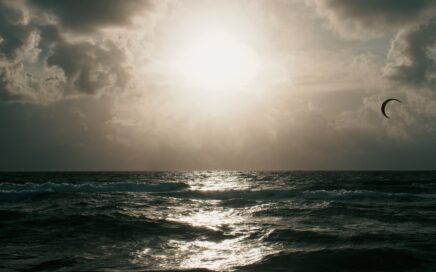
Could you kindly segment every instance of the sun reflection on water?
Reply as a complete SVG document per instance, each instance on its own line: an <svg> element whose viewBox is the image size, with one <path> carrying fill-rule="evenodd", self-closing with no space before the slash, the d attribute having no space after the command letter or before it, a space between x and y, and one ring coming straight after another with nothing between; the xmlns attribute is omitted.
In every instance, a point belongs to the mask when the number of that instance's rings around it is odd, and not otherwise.
<svg viewBox="0 0 436 272"><path fill-rule="evenodd" d="M188 269L201 267L213 270L226 270L232 267L244 265L261 260L266 253L271 253L272 248L262 245L260 241L247 239L254 230L247 224L248 216L240 209L226 208L218 207L216 202L212 202L216 205L211 206L211 201L202 203L202 206L210 205L196 211L192 211L187 215L180 215L169 219L181 223L186 223L192 226L205 228L217 231L222 231L230 238L219 241L213 241L197 240L190 242L175 240L171 240L168 244L170 247L179 249L177 255L184 256L179 267Z"/></svg>
<svg viewBox="0 0 436 272"><path fill-rule="evenodd" d="M197 174L194 178L187 181L191 189L195 191L218 191L241 190L250 189L250 183L248 180L242 179L236 175L232 172L207 172L202 174Z"/></svg>
<svg viewBox="0 0 436 272"><path fill-rule="evenodd" d="M186 244L182 241L171 241L175 245L185 244L179 248L186 252L185 258L181 264L181 268L196 268L200 267L215 270L226 270L233 267L246 265L261 260L265 253L271 251L270 249L257 245L244 242L244 237L225 240L221 242L201 241L196 241Z"/></svg>
<svg viewBox="0 0 436 272"><path fill-rule="evenodd" d="M160 240L160 248L146 247L141 251L136 253L135 261L157 264L157 269L187 269L202 268L219 271L226 271L233 270L237 267L246 265L260 261L266 256L277 252L281 249L279 245L267 244L261 238L270 231L263 226L272 222L259 222L260 218L256 218L253 213L259 209L264 209L264 203L250 202L249 206L244 204L235 206L225 204L226 200L210 198L202 198L203 193L209 194L214 191L226 193L233 191L243 191L256 190L249 181L229 172L207 173L197 174L185 182L189 184L190 192L200 192L200 198L187 198L185 193L181 199L173 200L173 206L167 209L168 213L162 215L161 219L174 224L180 228L184 226L192 227L189 235L175 235L168 239Z"/></svg>
<svg viewBox="0 0 436 272"><path fill-rule="evenodd" d="M260 261L265 256L278 251L277 247L264 245L260 239L250 239L250 237L257 229L247 224L247 217L237 213L234 209L226 210L199 211L194 212L189 216L184 215L168 219L171 221L208 229L219 232L223 232L225 238L210 239L202 238L190 241L179 239L169 239L159 252L154 252L150 248L146 248L142 251L137 253L137 259L148 260L152 263L158 263L161 268L188 269L199 268L203 268L220 271L226 271L231 270L235 267L242 266Z"/></svg>
<svg viewBox="0 0 436 272"><path fill-rule="evenodd" d="M193 226L198 227L202 227L214 230L220 230L223 226L227 226L236 224L241 222L245 219L237 213L236 213L234 209L224 210L226 211L214 210L205 211L207 210L201 210L197 212L194 212L189 215L182 215L174 218L170 218L167 220L183 223L187 223Z"/></svg>

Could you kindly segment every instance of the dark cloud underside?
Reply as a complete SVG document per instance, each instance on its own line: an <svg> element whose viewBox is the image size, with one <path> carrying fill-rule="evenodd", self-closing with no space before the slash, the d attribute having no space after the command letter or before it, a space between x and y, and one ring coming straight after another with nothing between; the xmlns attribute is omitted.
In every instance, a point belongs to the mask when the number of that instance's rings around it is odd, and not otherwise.
<svg viewBox="0 0 436 272"><path fill-rule="evenodd" d="M399 32L393 41L391 49L388 58L388 63L385 69L386 76L394 82L411 86L429 88L436 91L436 63L431 55L430 50L436 46L436 20L432 20L432 21L417 25Z"/></svg>
<svg viewBox="0 0 436 272"><path fill-rule="evenodd" d="M61 1L57 0L31 0L31 3L58 18L60 22L65 28L76 31L85 32L89 32L101 27L127 25L131 23L132 17L134 15L146 8L150 7L152 2L145 0L91 0L65 0Z"/></svg>
<svg viewBox="0 0 436 272"><path fill-rule="evenodd" d="M436 64L431 52L436 47L436 1L428 0L418 0L414 1L406 0L332 0L328 1L314 0L320 14L328 19L334 29L344 36L365 40L372 37L373 33L381 34L391 31L396 33L391 45L384 70L385 77L397 86L402 84L419 88L425 88L436 90Z"/></svg>
<svg viewBox="0 0 436 272"><path fill-rule="evenodd" d="M363 1L359 0L330 0L328 1L323 1L325 6L335 11L338 15L349 19L356 20L373 25L382 22L391 24L393 23L404 22L404 20L413 19L420 13L435 2L431 0L368 0Z"/></svg>
<svg viewBox="0 0 436 272"><path fill-rule="evenodd" d="M403 26L419 22L423 19L433 16L436 9L436 1L430 0L367 0L363 1L359 0L331 0L327 1L321 0L313 0L320 14L331 22L333 28L343 36L358 39L365 39L367 34L379 34L388 31L395 31Z"/></svg>
<svg viewBox="0 0 436 272"><path fill-rule="evenodd" d="M67 96L78 94L98 94L110 87L114 90L119 90L125 87L129 78L125 63L125 53L110 39L99 38L100 29L107 27L128 27L132 22L135 16L153 7L152 1L142 0L95 0L91 1L79 0L66 0L62 1L42 0L13 1L4 0L0 2L0 99L45 104L52 102ZM35 73L35 67L44 73Z"/></svg>

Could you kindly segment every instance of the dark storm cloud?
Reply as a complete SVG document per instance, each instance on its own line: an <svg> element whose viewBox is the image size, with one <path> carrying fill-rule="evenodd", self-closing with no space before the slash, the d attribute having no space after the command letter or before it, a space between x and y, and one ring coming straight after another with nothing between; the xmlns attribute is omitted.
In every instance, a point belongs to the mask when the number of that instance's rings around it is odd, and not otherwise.
<svg viewBox="0 0 436 272"><path fill-rule="evenodd" d="M388 57L388 63L385 68L385 75L393 81L411 86L428 88L436 90L436 62L432 57L430 51L436 44L436 19L432 21L417 25L400 31L392 42Z"/></svg>
<svg viewBox="0 0 436 272"><path fill-rule="evenodd" d="M335 11L341 17L360 21L367 24L374 25L381 23L387 24L398 23L404 23L404 20L412 19L413 20L417 15L435 1L429 0L367 0L363 1L359 0L330 0L328 1L324 1L326 7Z"/></svg>
<svg viewBox="0 0 436 272"><path fill-rule="evenodd" d="M424 17L431 16L436 7L436 2L432 0L367 0L363 1L359 0L333 0L325 1L318 0L310 1L308 2L314 2L320 14L328 19L336 31L345 36L356 38L365 38L366 34L374 34L383 32L387 30L392 30L410 23L414 23Z"/></svg>
<svg viewBox="0 0 436 272"><path fill-rule="evenodd" d="M42 41L45 47L49 48L51 52L46 61L47 65L59 67L63 70L66 80L67 90L91 94L110 86L124 87L128 77L123 65L125 61L124 53L111 42L107 41L98 44L94 44L89 42L69 42L59 34L59 30L53 26L42 28L41 35Z"/></svg>
<svg viewBox="0 0 436 272"><path fill-rule="evenodd" d="M52 55L47 60L47 64L57 66L63 70L67 81L67 85L73 90L90 94L95 93L106 87L113 86L117 86L124 87L127 79L127 74L123 68L122 64L125 59L124 55L121 50L111 43L107 44L107 48L103 48L99 46L86 42L74 44L71 44L64 41L60 41L54 46Z"/></svg>
<svg viewBox="0 0 436 272"><path fill-rule="evenodd" d="M399 84L405 84L410 86L436 89L436 64L430 52L436 43L436 1L428 0L368 0L364 1L356 0L333 0L327 1L313 0L320 15L327 19L335 31L348 38L363 39L389 31L396 34L392 41L384 71L384 75L394 83Z"/></svg>
<svg viewBox="0 0 436 272"><path fill-rule="evenodd" d="M27 25L28 17L24 10L21 9L11 1L0 1L0 100L9 100L13 98L12 90L14 85L11 80L15 70L16 70L20 60L20 57L32 46L34 34L31 27Z"/></svg>
<svg viewBox="0 0 436 272"><path fill-rule="evenodd" d="M0 57L10 59L14 59L19 55L22 48L26 47L29 41L31 33L31 29L26 25L26 15L23 10L18 9L18 8L8 4L8 2L0 2Z"/></svg>
<svg viewBox="0 0 436 272"><path fill-rule="evenodd" d="M128 81L129 77L125 64L126 60L125 53L115 42L100 35L100 29L107 27L124 27L129 26L135 16L152 7L152 2L144 0L95 0L91 1L71 0L62 1L40 0L16 1L0 0L0 100L13 100L26 102L46 104L69 95L81 94L96 94L111 87L115 90L125 87Z"/></svg>
<svg viewBox="0 0 436 272"><path fill-rule="evenodd" d="M44 11L58 18L63 27L71 30L83 32L89 32L101 27L126 25L130 23L133 16L145 8L148 8L152 3L146 0L90 0L30 0L30 3Z"/></svg>

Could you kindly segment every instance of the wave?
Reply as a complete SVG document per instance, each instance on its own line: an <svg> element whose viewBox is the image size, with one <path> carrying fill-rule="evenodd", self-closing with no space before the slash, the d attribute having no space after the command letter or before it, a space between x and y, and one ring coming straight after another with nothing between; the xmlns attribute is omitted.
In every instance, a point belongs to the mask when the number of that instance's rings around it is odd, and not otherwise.
<svg viewBox="0 0 436 272"><path fill-rule="evenodd" d="M178 198L197 199L203 199L226 200L232 200L241 199L245 201L253 200L272 199L280 199L293 198L299 196L298 192L291 190L225 190L227 191L219 190L202 191L198 190L188 190L180 192L175 192L163 193L164 196L169 196Z"/></svg>
<svg viewBox="0 0 436 272"><path fill-rule="evenodd" d="M393 248L379 248L367 249L345 248L339 248L337 249L326 249L307 251L282 252L265 257L262 261L243 267L239 267L238 271L287 271L288 268L292 267L292 271L412 271L416 271L428 268L429 262L431 256L422 256L415 252L409 250Z"/></svg>
<svg viewBox="0 0 436 272"><path fill-rule="evenodd" d="M260 240L271 243L291 244L294 246L297 244L307 246L313 246L330 244L331 245L375 245L379 247L383 245L398 245L400 246L406 242L415 243L420 242L421 245L425 245L428 240L432 239L434 233L424 230L411 233L407 230L403 231L399 230L395 232L386 230L373 231L369 230L362 230L359 232L348 233L344 232L324 232L309 230L302 230L286 228L281 229L275 229L262 236ZM417 237L417 233L419 233L419 237Z"/></svg>
<svg viewBox="0 0 436 272"><path fill-rule="evenodd" d="M55 183L51 182L41 183L0 183L0 192L8 193L9 192L106 192L110 193L123 192L158 192L182 190L189 188L188 184L179 182L161 183L124 183L120 182L92 183L80 183L76 184L68 183Z"/></svg>
<svg viewBox="0 0 436 272"><path fill-rule="evenodd" d="M329 234L307 230L280 229L274 229L260 239L264 241L271 242L281 242L279 243L288 242L292 242L297 243L301 242L306 243L333 243L337 242L339 237L336 235Z"/></svg>
<svg viewBox="0 0 436 272"><path fill-rule="evenodd" d="M22 270L24 271L39 271L56 270L69 267L77 263L78 258L62 258L64 259L60 259L46 260L31 266L27 269Z"/></svg>
<svg viewBox="0 0 436 272"><path fill-rule="evenodd" d="M306 198L323 199L332 199L330 200L339 199L361 199L382 200L388 198L404 199L417 199L415 198L424 199L436 199L436 194L409 193L399 192L380 192L368 190L343 190L325 190L305 191L304 194Z"/></svg>
<svg viewBox="0 0 436 272"><path fill-rule="evenodd" d="M44 235L50 236L55 234L61 237L75 236L79 238L94 236L100 238L106 238L114 240L138 240L155 237L164 237L169 238L174 236L182 239L193 240L201 238L213 241L219 241L233 237L220 230L214 230L204 227L191 225L187 223L173 221L162 219L155 219L144 217L131 216L123 213L114 212L106 214L92 214L88 213L74 214L36 214L34 213L6 214L10 217L3 224L14 224L13 220L19 220L20 226L9 230L9 237L14 240L18 237L25 238L26 234L32 236L37 232ZM6 213L0 210L0 215ZM28 239L33 239L29 236Z"/></svg>
<svg viewBox="0 0 436 272"><path fill-rule="evenodd" d="M219 190L209 191L203 191L189 190L174 192L164 193L165 195L180 198L207 199L227 200L238 199L242 199L246 201L251 200L268 200L272 199L277 200L295 199L312 200L323 200L327 201L344 200L364 200L368 199L385 201L387 199L411 200L415 199L424 200L436 200L436 194L423 194L380 192L365 190L320 190L310 191L269 189L267 190L233 190L223 191Z"/></svg>
<svg viewBox="0 0 436 272"><path fill-rule="evenodd" d="M28 183L0 183L0 201L13 201L25 199L37 195L47 193L146 193L169 192L188 189L190 187L186 183L178 182L156 183L143 183L121 182L86 183L79 183L75 184L69 183L56 183L52 182L38 183L26 182Z"/></svg>
<svg viewBox="0 0 436 272"><path fill-rule="evenodd" d="M193 190L189 190L190 186L186 183L182 182L165 182L155 183L125 182L105 182L83 183L69 183L49 182L37 183L33 182L17 183L6 182L0 184L0 201L17 200L38 194L45 193L156 193L163 196L186 199L205 199L222 200L224 206L235 207L240 207L252 205L257 201L272 200L287 200L292 199L322 201L357 201L370 200L374 202L382 202L396 200L405 201L403 200L412 201L416 200L423 201L436 201L436 194L432 193L410 193L388 192L380 192L368 190L312 190L290 189L271 189L239 190L213 190L209 191Z"/></svg>

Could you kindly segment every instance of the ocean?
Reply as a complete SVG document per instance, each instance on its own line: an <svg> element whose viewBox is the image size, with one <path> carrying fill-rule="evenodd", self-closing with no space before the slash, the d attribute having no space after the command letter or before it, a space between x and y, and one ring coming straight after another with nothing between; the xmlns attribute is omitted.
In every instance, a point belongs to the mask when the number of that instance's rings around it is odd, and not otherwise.
<svg viewBox="0 0 436 272"><path fill-rule="evenodd" d="M201 171L197 172L102 172L0 173L0 271L436 271L436 172L247 172Z"/></svg>

